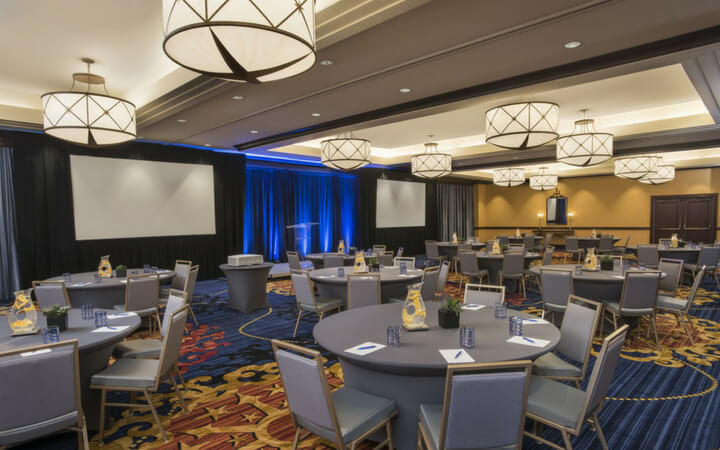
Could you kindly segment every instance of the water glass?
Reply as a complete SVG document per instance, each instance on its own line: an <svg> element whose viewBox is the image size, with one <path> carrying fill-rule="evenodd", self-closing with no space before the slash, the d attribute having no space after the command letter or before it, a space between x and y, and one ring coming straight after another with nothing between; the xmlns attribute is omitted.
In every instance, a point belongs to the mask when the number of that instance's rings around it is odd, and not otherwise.
<svg viewBox="0 0 720 450"><path fill-rule="evenodd" d="M152 274L157 274L159 269L157 266L152 266L151 271Z"/></svg>
<svg viewBox="0 0 720 450"><path fill-rule="evenodd" d="M583 275L583 266L581 265L577 265L575 266L574 275L579 277Z"/></svg>
<svg viewBox="0 0 720 450"><path fill-rule="evenodd" d="M64 282L67 284L71 283L72 279L71 273L64 273L62 274Z"/></svg>
<svg viewBox="0 0 720 450"><path fill-rule="evenodd" d="M646 265L647 264L646 263L642 263L642 262L638 264L639 266L639 270L645 270L647 269Z"/></svg>
<svg viewBox="0 0 720 450"><path fill-rule="evenodd" d="M511 336L523 336L523 331L522 318L518 316L511 316L509 319L509 331Z"/></svg>
<svg viewBox="0 0 720 450"><path fill-rule="evenodd" d="M345 277L345 272L343 267L338 267L337 272L337 277L341 278Z"/></svg>
<svg viewBox="0 0 720 450"><path fill-rule="evenodd" d="M407 275L407 264L404 262L400 262L399 265L399 271L400 275Z"/></svg>
<svg viewBox="0 0 720 450"><path fill-rule="evenodd" d="M397 325L390 325L387 329L387 345L393 347L400 347L400 327Z"/></svg>
<svg viewBox="0 0 720 450"><path fill-rule="evenodd" d="M495 303L495 318L498 319L502 319L506 318L507 313L507 309L505 305L500 301L499 301Z"/></svg>
<svg viewBox="0 0 720 450"><path fill-rule="evenodd" d="M144 264L143 269L145 274L150 273L151 268L150 264Z"/></svg>
<svg viewBox="0 0 720 450"><path fill-rule="evenodd" d="M81 307L81 316L83 320L90 320L94 318L93 305L91 304L83 304Z"/></svg>
<svg viewBox="0 0 720 450"><path fill-rule="evenodd" d="M95 327L99 328L107 326L107 313L104 311L96 311L98 312L94 312L95 323Z"/></svg>
<svg viewBox="0 0 720 450"><path fill-rule="evenodd" d="M94 273L93 276L93 282L96 283L101 283L102 279L101 275L98 273Z"/></svg>
<svg viewBox="0 0 720 450"><path fill-rule="evenodd" d="M56 342L59 342L59 326L49 326L42 329L42 335L43 343L48 344Z"/></svg>
<svg viewBox="0 0 720 450"><path fill-rule="evenodd" d="M470 349L474 348L475 342L475 329L471 327L460 327L460 347L466 349Z"/></svg>

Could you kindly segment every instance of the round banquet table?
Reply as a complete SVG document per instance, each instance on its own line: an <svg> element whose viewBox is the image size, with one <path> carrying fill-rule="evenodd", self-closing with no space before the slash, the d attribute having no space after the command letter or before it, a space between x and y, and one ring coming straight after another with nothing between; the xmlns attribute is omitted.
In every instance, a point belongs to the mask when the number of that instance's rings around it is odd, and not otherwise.
<svg viewBox="0 0 720 450"><path fill-rule="evenodd" d="M521 237L511 236L509 237L508 238L508 242L512 244L524 244L524 237ZM534 236L535 247L536 247L543 238L542 236Z"/></svg>
<svg viewBox="0 0 720 450"><path fill-rule="evenodd" d="M452 257L457 256L458 248L459 243L445 242L437 242L438 251L441 256ZM477 250L481 249L487 245L483 242L476 242L472 244L472 249Z"/></svg>
<svg viewBox="0 0 720 450"><path fill-rule="evenodd" d="M113 270L113 277L107 278L102 278L99 283L94 283L94 274L98 272L88 272L72 274L71 282L66 286L72 307L80 308L84 304L91 304L95 307L112 309L114 305L125 305L126 277L115 277ZM166 269L159 269L158 272L161 284L171 281L176 275L174 271ZM127 275L143 275L145 270L136 268L127 270ZM63 281L63 276L58 276L47 279L47 281Z"/></svg>
<svg viewBox="0 0 720 450"><path fill-rule="evenodd" d="M269 304L267 298L267 281L269 273L274 264L266 262L259 264L240 266L234 266L226 264L218 266L224 273L228 283L229 295L227 307L244 312L260 309L268 308Z"/></svg>
<svg viewBox="0 0 720 450"><path fill-rule="evenodd" d="M407 286L419 282L423 275L423 271L416 269L407 269L407 275L402 275L381 270L380 274L381 290L381 298L383 303L387 302L392 298L397 298L404 299L407 293ZM342 299L346 304L347 298L347 276L337 277L337 268L326 268L310 271L310 277L318 288L319 296L336 299ZM352 269L345 269L345 274L354 273Z"/></svg>
<svg viewBox="0 0 720 450"><path fill-rule="evenodd" d="M443 349L459 349L459 329L439 329L437 317L438 303L426 302L427 315L426 322L430 328L426 331L408 332L401 328L401 347L386 347L361 357L344 351L365 342L385 344L387 326L401 322L401 304L378 305L340 312L322 320L314 327L313 336L321 346L337 355L343 370L344 384L359 390L394 400L399 413L392 423L394 445L399 449L415 449L417 433L417 420L420 403L442 403L447 363L438 350ZM551 341L543 348L505 342L509 337L509 319L494 319L494 308L488 307L475 311L463 311L460 317L460 325L475 327L475 348L466 351L477 362L492 362L512 360L534 359L554 349L560 338L560 331L550 323L524 326L525 335ZM507 316L518 315L528 318L533 317L527 314L509 310ZM482 399L478 399L478 407L483 407Z"/></svg>
<svg viewBox="0 0 720 450"><path fill-rule="evenodd" d="M310 253L305 256L305 260L306 259L312 262L315 268L324 268L323 257L323 253ZM356 255L344 254L343 259L344 266L353 266Z"/></svg>
<svg viewBox="0 0 720 450"><path fill-rule="evenodd" d="M679 259L683 260L687 264L694 264L697 262L701 248L695 248L684 247L674 248L668 248L658 247L658 252L659 258ZM637 255L637 246L629 246L626 250Z"/></svg>
<svg viewBox="0 0 720 450"><path fill-rule="evenodd" d="M82 400L82 406L89 428L97 431L100 408L100 391L90 389L90 380L93 375L106 368L110 357L115 346L139 327L142 320L135 314L130 314L114 319L108 319L108 326L117 326L128 325L126 329L115 332L92 332L95 328L94 319L82 320L81 310L73 308L68 313L68 327L66 331L60 332L60 341L78 339L80 382ZM11 337L12 332L7 319L0 320L0 353L24 347L43 345L42 332L33 335ZM38 326L41 328L46 326L44 314L38 312ZM105 310L109 314L124 314L117 311Z"/></svg>
<svg viewBox="0 0 720 450"><path fill-rule="evenodd" d="M600 238L582 237L578 237L578 244L579 248L587 249L590 248L599 248ZM618 237L612 237L613 245L621 239Z"/></svg>
<svg viewBox="0 0 720 450"><path fill-rule="evenodd" d="M484 252L476 252L476 257L477 255L479 269L487 269L490 273L490 284L493 284L497 282L499 272L501 271L504 258L504 254L493 254L489 253L487 254ZM542 259L542 254L535 252L527 252L525 255L525 268L527 269L533 260Z"/></svg>
<svg viewBox="0 0 720 450"><path fill-rule="evenodd" d="M589 271L583 270L582 276L576 276L573 272L573 290L575 295L592 300L610 302L618 302L621 297L622 288L625 278L621 271ZM574 271L575 265L551 265L547 266L533 266L530 271L539 277L541 268L564 269L570 269ZM665 277L666 273L661 273L661 278Z"/></svg>

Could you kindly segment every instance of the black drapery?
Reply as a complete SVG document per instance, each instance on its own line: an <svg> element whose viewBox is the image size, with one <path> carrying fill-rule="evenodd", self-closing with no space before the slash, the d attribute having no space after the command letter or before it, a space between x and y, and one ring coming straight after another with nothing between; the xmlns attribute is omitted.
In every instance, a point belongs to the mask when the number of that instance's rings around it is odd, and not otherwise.
<svg viewBox="0 0 720 450"><path fill-rule="evenodd" d="M463 239L474 235L474 229L473 224L474 214L473 185L463 184L436 183L438 236L439 240L446 241L451 240L453 233L457 233L458 237Z"/></svg>
<svg viewBox="0 0 720 450"><path fill-rule="evenodd" d="M17 248L16 235L16 223L12 159L13 149L0 141L0 304L8 302L12 299L13 292L20 289L20 271Z"/></svg>
<svg viewBox="0 0 720 450"><path fill-rule="evenodd" d="M245 182L245 157L241 154L214 152L160 144L133 142L102 149L84 148L38 133L2 131L0 135L12 143L14 150L14 179L16 199L17 235L22 286L28 286L33 279L42 279L63 273L95 270L100 256L110 254L113 265L124 264L130 267L141 267L144 263L171 268L176 259L188 259L200 265L200 278L209 278L219 275L218 265L226 261L227 255L242 252L243 206ZM70 154L212 165L214 174L216 235L209 235L132 238L75 241L70 170Z"/></svg>

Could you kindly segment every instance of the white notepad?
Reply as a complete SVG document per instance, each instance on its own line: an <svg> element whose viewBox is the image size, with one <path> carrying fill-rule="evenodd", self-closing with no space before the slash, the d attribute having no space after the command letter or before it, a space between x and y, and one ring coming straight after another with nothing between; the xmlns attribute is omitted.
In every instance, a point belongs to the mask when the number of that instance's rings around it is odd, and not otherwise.
<svg viewBox="0 0 720 450"><path fill-rule="evenodd" d="M71 285L74 287L78 287L88 285L93 283L89 281L88 282L84 282L78 283Z"/></svg>
<svg viewBox="0 0 720 450"><path fill-rule="evenodd" d="M472 363L476 361L464 350L462 349L443 349L439 350L439 351L449 364L462 363Z"/></svg>
<svg viewBox="0 0 720 450"><path fill-rule="evenodd" d="M472 311L476 311L486 307L486 305L476 304L466 304L468 305L463 305L461 308L464 310Z"/></svg>
<svg viewBox="0 0 720 450"><path fill-rule="evenodd" d="M375 342L366 342L345 350L345 352L361 356L364 356L386 347L386 345L374 343Z"/></svg>
<svg viewBox="0 0 720 450"><path fill-rule="evenodd" d="M505 341L507 342L536 347L540 347L541 348L547 346L551 341L547 340L522 336L514 336Z"/></svg>
<svg viewBox="0 0 720 450"><path fill-rule="evenodd" d="M523 322L522 320L523 325L527 325L544 324L548 324L549 322L543 319L538 318L536 319L523 319Z"/></svg>
<svg viewBox="0 0 720 450"><path fill-rule="evenodd" d="M123 313L119 313L107 315L107 319L116 319L132 317L132 316L136 316L138 315L134 312L127 312Z"/></svg>
<svg viewBox="0 0 720 450"><path fill-rule="evenodd" d="M113 333L120 332L125 330L130 327L127 325L120 325L118 326L109 326L97 328L91 332L95 333Z"/></svg>
<svg viewBox="0 0 720 450"><path fill-rule="evenodd" d="M25 352L20 354L21 357L27 357L42 354L51 352L51 349L49 349L45 348L47 349L36 350L38 351Z"/></svg>

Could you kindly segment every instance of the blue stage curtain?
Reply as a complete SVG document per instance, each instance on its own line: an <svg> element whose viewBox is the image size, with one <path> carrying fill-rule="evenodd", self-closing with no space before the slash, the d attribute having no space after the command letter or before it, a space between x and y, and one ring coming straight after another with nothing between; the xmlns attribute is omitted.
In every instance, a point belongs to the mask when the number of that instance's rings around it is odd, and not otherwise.
<svg viewBox="0 0 720 450"><path fill-rule="evenodd" d="M308 228L307 238L297 250L303 254L314 252L327 252L336 248L339 239L345 240L346 247L354 245L358 210L358 183L356 175L319 170L308 170L248 165L246 171L245 218L244 225L244 252L257 253L272 261L284 260L286 250L295 248L295 242L286 242L289 238L288 225L317 223Z"/></svg>

